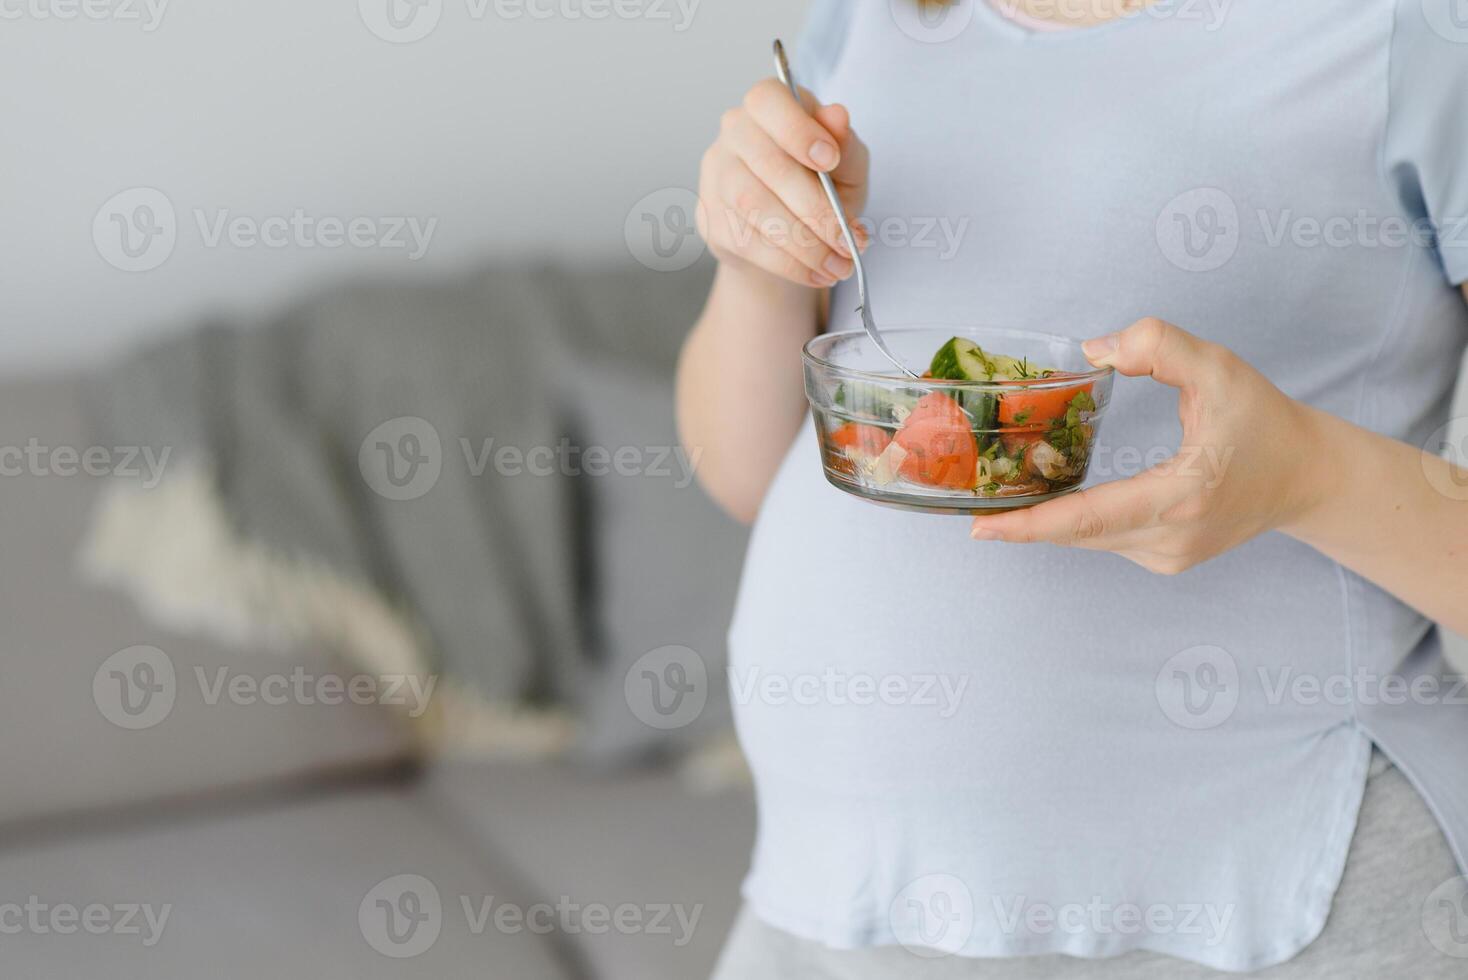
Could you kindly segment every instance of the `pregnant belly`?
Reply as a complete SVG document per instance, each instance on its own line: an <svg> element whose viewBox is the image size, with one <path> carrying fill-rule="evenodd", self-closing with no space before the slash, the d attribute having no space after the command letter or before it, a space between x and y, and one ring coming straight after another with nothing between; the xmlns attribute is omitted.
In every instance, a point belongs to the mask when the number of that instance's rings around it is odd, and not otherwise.
<svg viewBox="0 0 1468 980"><path fill-rule="evenodd" d="M1213 739L1288 739L1327 729L1349 715L1345 706L1272 700L1266 695L1281 669L1325 676L1345 670L1344 619L1333 565L1282 537L1262 539L1183 576L1156 577L1114 555L1073 549L971 541L964 518L906 513L861 502L824 483L812 435L800 437L771 489L754 532L731 636L730 687L742 742L760 778L798 780L836 792L884 792L921 786L994 788L1062 776L1072 783L1113 779L1118 747L1152 750L1160 741L1192 752Z"/></svg>

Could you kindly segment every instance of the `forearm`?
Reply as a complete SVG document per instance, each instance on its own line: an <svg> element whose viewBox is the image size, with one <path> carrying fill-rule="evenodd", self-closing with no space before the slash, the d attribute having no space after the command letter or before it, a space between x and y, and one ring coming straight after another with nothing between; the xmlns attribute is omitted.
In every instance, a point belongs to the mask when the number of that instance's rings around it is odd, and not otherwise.
<svg viewBox="0 0 1468 980"><path fill-rule="evenodd" d="M1320 457L1308 471L1319 491L1299 519L1282 530L1367 578L1427 616L1458 632L1468 633L1468 473L1410 445L1365 430L1311 408Z"/></svg>
<svg viewBox="0 0 1468 980"><path fill-rule="evenodd" d="M799 350L818 330L820 291L781 281L759 271L725 263L719 268L706 308L684 344L678 371L677 409L681 441L696 463L695 473L710 495L737 520L751 521L806 412Z"/></svg>

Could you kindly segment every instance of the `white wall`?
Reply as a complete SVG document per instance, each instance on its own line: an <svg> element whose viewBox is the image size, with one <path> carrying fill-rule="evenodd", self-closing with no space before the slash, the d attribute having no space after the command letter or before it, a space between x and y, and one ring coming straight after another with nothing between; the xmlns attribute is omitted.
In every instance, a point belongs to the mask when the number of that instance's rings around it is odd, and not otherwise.
<svg viewBox="0 0 1468 980"><path fill-rule="evenodd" d="M0 0L0 320L0 366L86 357L222 305L260 308L328 275L360 270L428 271L459 266L488 254L624 250L623 223L635 201L659 187L695 184L697 157L715 129L719 112L769 67L769 38L796 34L806 5L778 0L615 0L641 17L589 19L589 13L612 10L612 0L391 0L407 13L422 3L417 25L437 24L415 43L389 43L373 33L389 0ZM438 220L425 257L412 263L402 249L208 246L196 223L198 210L212 223L224 211L258 220L302 209L312 217ZM170 254L163 236L144 257L169 256L152 271L120 271L101 252L122 262L120 230L103 215L100 249L93 236L94 217L114 194L136 186L161 190L176 214L177 238ZM60 18L85 6L106 16Z"/></svg>

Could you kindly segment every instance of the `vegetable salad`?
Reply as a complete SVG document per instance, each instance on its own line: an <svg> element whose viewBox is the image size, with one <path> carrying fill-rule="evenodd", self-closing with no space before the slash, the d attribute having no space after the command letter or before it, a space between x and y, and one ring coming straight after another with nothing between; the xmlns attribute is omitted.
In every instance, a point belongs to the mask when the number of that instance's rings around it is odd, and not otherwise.
<svg viewBox="0 0 1468 980"><path fill-rule="evenodd" d="M1041 495L1075 486L1083 478L1094 432L1092 418L1096 411L1092 382L1078 378L1074 384L1064 384L1071 375L1004 355L987 352L971 340L954 336L935 353L924 379L985 383L985 389L940 391L889 389L846 382L835 393L836 406L861 409L850 413L868 421L833 419L825 439L828 466L878 487L912 486L989 497ZM1046 381L1045 387L1025 387Z"/></svg>

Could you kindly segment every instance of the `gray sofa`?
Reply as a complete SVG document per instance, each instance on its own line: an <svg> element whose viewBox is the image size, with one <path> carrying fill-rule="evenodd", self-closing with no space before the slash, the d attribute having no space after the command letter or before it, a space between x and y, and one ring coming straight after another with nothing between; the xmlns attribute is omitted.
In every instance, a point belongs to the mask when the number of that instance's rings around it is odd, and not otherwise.
<svg viewBox="0 0 1468 980"><path fill-rule="evenodd" d="M687 980L707 975L738 905L737 889L753 837L753 802L746 789L693 793L671 767L646 765L646 745L592 745L578 763L425 760L409 728L389 709L368 705L242 702L209 696L215 679L330 674L339 667L312 649L284 655L226 645L158 628L121 596L80 582L74 557L102 482L96 478L25 472L0 477L0 725L5 733L0 798L0 975L9 978L374 978L378 977L621 978ZM85 447L89 436L81 413L88 380L78 375L0 382L0 447ZM743 535L704 504L685 503L670 534L703 542L719 554L717 575L664 607L721 632ZM174 702L161 722L132 729L102 708L112 684L155 677L102 669L109 656L139 646L165 651L176 678ZM649 400L616 413L624 424L670 427L668 373L676 340L700 286L680 285L663 321L633 338L656 382L632 386ZM598 488L588 518L613 523L594 536L611 549L662 548L637 528L617 490ZM624 580L604 632L634 637L659 607L653 594L640 614ZM665 553L602 555L597 561L669 565ZM613 677L623 650L605 653Z"/></svg>

